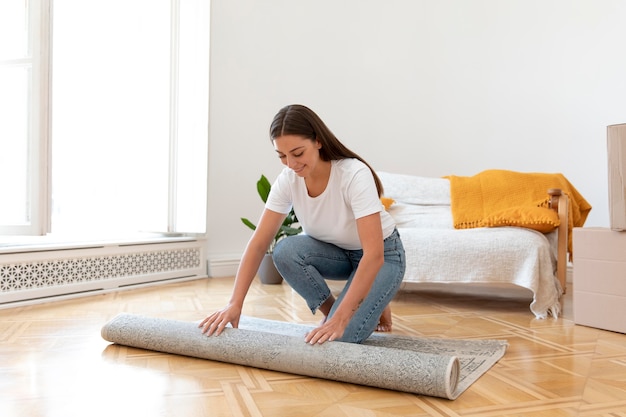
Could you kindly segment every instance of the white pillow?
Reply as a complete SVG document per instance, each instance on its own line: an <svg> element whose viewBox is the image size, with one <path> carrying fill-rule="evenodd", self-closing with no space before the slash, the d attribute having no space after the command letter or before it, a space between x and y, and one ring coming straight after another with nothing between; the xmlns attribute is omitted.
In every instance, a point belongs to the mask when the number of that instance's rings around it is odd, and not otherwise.
<svg viewBox="0 0 626 417"><path fill-rule="evenodd" d="M454 229L450 205L416 205L412 204L396 203L391 206L388 211L393 218L398 228L416 228L437 229L441 228Z"/></svg>
<svg viewBox="0 0 626 417"><path fill-rule="evenodd" d="M450 205L450 184L448 179L440 178L423 177L403 174L399 174L377 171L377 174L382 182L384 189L384 196L394 199L397 202L402 202L410 204L429 205Z"/></svg>

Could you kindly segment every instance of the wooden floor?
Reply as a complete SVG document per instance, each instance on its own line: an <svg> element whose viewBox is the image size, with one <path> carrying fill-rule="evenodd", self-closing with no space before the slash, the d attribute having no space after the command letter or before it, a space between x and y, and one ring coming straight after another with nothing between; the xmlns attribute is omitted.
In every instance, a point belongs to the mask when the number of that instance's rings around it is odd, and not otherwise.
<svg viewBox="0 0 626 417"><path fill-rule="evenodd" d="M510 345L503 359L456 400L452 401L250 368L111 345L100 337L100 327L119 312L127 312L195 321L224 304L230 295L232 279L212 278L0 310L0 416L92 417L97 416L177 416L278 416L282 417L405 416L626 416L626 335L576 325L572 323L571 286L564 300L565 318L537 320L530 313L528 299L491 298L427 291L402 291L392 303L395 333L446 338L488 338L507 339ZM310 314L299 297L286 285L262 285L255 282L246 303L244 314L279 320L314 323L320 318Z"/></svg>

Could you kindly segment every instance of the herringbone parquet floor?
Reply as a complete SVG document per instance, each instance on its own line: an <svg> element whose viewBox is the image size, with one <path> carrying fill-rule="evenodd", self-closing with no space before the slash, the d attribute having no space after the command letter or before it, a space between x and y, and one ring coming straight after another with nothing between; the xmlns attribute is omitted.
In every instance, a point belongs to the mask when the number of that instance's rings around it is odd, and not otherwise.
<svg viewBox="0 0 626 417"><path fill-rule="evenodd" d="M510 345L503 359L456 400L452 401L244 367L142 350L109 344L100 337L100 327L120 311L194 321L225 304L230 294L232 278L214 278L158 286L0 310L0 416L47 416L52 417L139 416L235 416L326 417L361 416L626 416L626 335L575 325L571 319L571 285L564 299L564 319L535 320L528 307L530 300L427 291L402 291L393 302L394 333L451 338L488 338L507 339ZM247 299L244 314L278 320L315 323L320 317L311 316L301 300L286 284L265 286L255 282Z"/></svg>

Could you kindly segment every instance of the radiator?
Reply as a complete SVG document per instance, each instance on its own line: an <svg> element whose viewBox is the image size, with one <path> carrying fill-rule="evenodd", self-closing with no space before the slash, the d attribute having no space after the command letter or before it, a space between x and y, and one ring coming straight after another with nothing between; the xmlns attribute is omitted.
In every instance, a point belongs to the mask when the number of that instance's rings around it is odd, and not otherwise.
<svg viewBox="0 0 626 417"><path fill-rule="evenodd" d="M125 287L160 282L168 280L193 279L206 276L206 263L202 241L192 241L142 244L108 245L74 249L25 251L0 254L0 307L9 307L19 302L47 299L53 297L85 295L89 293L108 291Z"/></svg>

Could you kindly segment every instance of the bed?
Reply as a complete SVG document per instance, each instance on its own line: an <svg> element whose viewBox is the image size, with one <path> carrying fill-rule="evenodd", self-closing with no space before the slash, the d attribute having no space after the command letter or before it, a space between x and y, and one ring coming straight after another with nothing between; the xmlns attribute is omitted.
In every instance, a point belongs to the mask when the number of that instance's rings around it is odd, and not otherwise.
<svg viewBox="0 0 626 417"><path fill-rule="evenodd" d="M448 176L444 178L432 178L386 172L377 172L385 188L384 201L386 208L395 220L406 250L407 266L402 289L413 288L415 283L444 283L481 284L495 287L513 285L525 288L532 292L531 312L538 318L557 317L560 313L560 299L566 288L567 259L571 254L571 227L582 225L591 207L562 174L530 174L499 170L488 170L471 177Z"/></svg>

